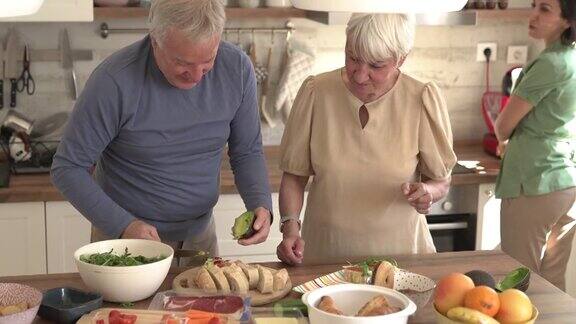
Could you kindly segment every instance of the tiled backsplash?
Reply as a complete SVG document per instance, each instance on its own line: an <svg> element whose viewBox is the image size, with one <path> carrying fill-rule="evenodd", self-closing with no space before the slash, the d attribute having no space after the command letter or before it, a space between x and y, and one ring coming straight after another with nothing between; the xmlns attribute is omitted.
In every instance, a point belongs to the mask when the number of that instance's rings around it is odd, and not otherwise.
<svg viewBox="0 0 576 324"><path fill-rule="evenodd" d="M506 63L506 53L508 45L529 45L529 59L535 57L543 46L528 38L526 22L516 21L512 22L489 20L473 26L418 27L415 47L403 67L405 71L423 80L433 80L439 84L446 96L455 139L480 139L485 130L480 111L480 99L485 87L485 65L475 60L477 42L496 42L498 46L497 62L491 65L491 83L495 91L499 89L502 77L509 67ZM59 29L68 28L73 49L92 49L95 60L75 62L80 91L86 79L99 62L118 49L142 38L143 34L114 34L103 40L98 33L101 20L90 23L73 23L65 24L31 23L0 24L0 36L5 37L8 26L16 27L25 41L34 49L57 49ZM32 62L31 71L36 81L36 93L31 96L19 93L17 109L32 118L39 119L60 111L71 111L74 102L66 85L66 75L59 62ZM318 73L342 66L344 61L345 26L327 26L303 19L294 19L295 32L292 39L309 45L316 52L316 63L313 73ZM283 35L277 34L274 42L271 78L273 92L286 47ZM251 20L229 20L229 27L284 27L284 22L263 19ZM270 34L255 34L258 61L265 64ZM281 125L273 128L263 127L264 144L269 145L279 144L283 129ZM145 27L145 19L105 21L113 28L126 28ZM243 43L250 43L253 36L249 33L244 33L239 40ZM228 34L228 40L236 42L237 34ZM8 82L5 81L5 102L8 97ZM1 120L8 108L4 108L0 113Z"/></svg>

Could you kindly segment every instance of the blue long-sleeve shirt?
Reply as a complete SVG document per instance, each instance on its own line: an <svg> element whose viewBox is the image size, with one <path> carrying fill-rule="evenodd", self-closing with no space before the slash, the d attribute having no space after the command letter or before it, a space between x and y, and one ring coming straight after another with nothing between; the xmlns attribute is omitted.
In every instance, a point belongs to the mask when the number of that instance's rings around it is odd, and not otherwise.
<svg viewBox="0 0 576 324"><path fill-rule="evenodd" d="M239 48L221 41L213 69L206 74L198 84L189 90L178 89L170 85L159 69L153 57L149 36L119 51L108 58L94 70L75 106L52 164L52 181L68 200L95 226L111 237L119 237L131 220L140 219L156 227L162 240L183 240L204 230L208 224L211 210L218 200L220 167L224 148L228 144L230 160L236 184L248 211L260 206L272 210L269 184L262 146L256 91L256 80L250 60ZM89 170L96 164L93 177Z"/></svg>

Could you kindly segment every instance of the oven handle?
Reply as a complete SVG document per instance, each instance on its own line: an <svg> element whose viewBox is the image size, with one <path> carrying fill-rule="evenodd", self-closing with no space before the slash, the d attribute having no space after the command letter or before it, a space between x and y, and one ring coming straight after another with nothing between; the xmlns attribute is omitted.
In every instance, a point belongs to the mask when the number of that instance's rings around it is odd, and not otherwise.
<svg viewBox="0 0 576 324"><path fill-rule="evenodd" d="M469 227L467 222L448 222L450 223L446 223L428 224L428 226L430 231L449 230L461 229L465 229Z"/></svg>

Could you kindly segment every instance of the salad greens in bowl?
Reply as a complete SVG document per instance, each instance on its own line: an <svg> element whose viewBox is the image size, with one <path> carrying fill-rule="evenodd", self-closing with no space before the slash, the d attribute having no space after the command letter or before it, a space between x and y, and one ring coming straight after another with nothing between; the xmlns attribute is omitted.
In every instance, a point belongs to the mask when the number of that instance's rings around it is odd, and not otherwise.
<svg viewBox="0 0 576 324"><path fill-rule="evenodd" d="M167 275L173 259L174 251L169 245L157 241L133 239L118 239L91 243L80 248L74 253L74 258L81 277L85 284L93 291L101 294L106 302L132 302L148 298L155 293L162 283Z"/></svg>

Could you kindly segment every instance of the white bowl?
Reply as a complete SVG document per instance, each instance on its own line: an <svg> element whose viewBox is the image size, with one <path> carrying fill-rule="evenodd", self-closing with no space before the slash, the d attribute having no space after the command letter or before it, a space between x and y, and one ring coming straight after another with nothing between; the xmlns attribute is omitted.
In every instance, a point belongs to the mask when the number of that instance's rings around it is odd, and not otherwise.
<svg viewBox="0 0 576 324"><path fill-rule="evenodd" d="M76 264L81 277L85 284L94 291L100 293L105 301L116 302L132 302L148 298L161 286L170 268L172 262L174 251L169 245L156 241L132 239L119 239L96 242L89 244L78 249L74 254ZM167 256L163 260L145 265L117 267L95 265L80 261L80 255L107 252L113 249L115 254L122 254L127 246L128 252L135 256L140 255L147 257L156 257L162 255Z"/></svg>
<svg viewBox="0 0 576 324"><path fill-rule="evenodd" d="M415 313L417 307L410 299L403 294L397 291L388 288L370 285L348 284L342 284L323 287L304 294L302 297L303 302L307 305L309 314L310 324L370 324L393 323L404 324L408 322L408 317ZM401 311L385 315L366 317L357 317L353 316L371 299L380 294L385 295L390 304L401 308ZM323 296L330 296L341 311L349 316L345 316L328 313L321 310L316 307Z"/></svg>

